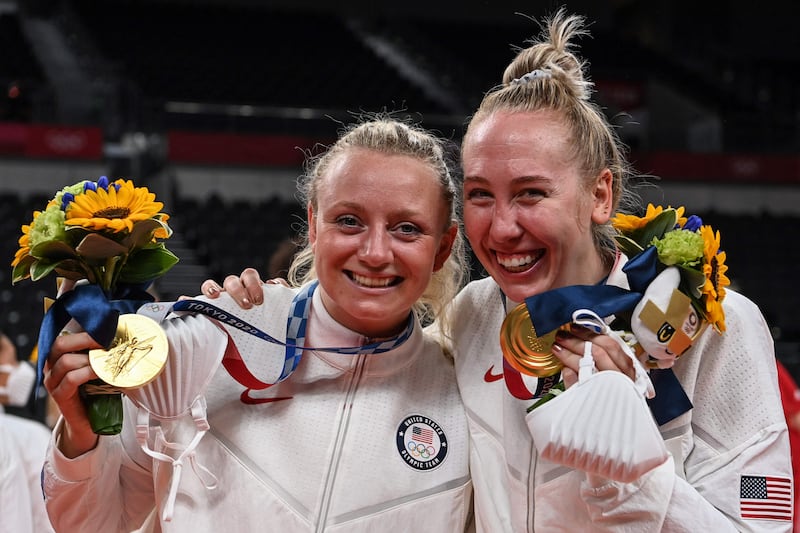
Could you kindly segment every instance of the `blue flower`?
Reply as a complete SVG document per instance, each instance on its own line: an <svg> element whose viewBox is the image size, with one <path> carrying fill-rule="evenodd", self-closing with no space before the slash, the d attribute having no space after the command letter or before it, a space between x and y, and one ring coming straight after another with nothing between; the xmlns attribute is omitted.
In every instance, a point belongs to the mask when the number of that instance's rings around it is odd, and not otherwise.
<svg viewBox="0 0 800 533"><path fill-rule="evenodd" d="M687 220L683 227L684 230L693 231L697 231L703 224L702 220L699 216L695 215L690 215Z"/></svg>
<svg viewBox="0 0 800 533"><path fill-rule="evenodd" d="M75 197L73 193L68 192L64 192L62 196L61 210L66 211L67 206L72 202L73 202Z"/></svg>

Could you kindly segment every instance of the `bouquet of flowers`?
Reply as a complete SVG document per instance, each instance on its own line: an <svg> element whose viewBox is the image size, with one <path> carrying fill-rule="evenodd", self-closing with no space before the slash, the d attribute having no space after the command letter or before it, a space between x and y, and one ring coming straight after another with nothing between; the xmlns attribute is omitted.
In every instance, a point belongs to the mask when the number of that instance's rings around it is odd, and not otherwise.
<svg viewBox="0 0 800 533"><path fill-rule="evenodd" d="M617 214L611 223L617 231L616 241L621 250L632 258L643 252L649 247L655 247L658 260L663 269L673 265L679 269L681 280L680 288L691 300L694 307L704 321L709 323L720 333L725 331L724 313L722 303L730 281L727 277L726 253L720 250L720 235L695 215L684 217L684 207L665 208L648 204L644 218L633 215Z"/></svg>
<svg viewBox="0 0 800 533"><path fill-rule="evenodd" d="M720 250L720 235L695 215L684 217L684 207L666 208L649 204L644 216L617 214L611 223L617 231L616 239L618 246L631 259L624 268L632 287L638 283L643 296L632 312L630 328L640 349L646 352L648 367L669 368L681 354L686 351L707 325L711 325L719 334L725 331L725 318L722 303L730 282L727 276L726 253ZM646 275L636 274L636 268L647 263Z"/></svg>
<svg viewBox="0 0 800 533"><path fill-rule="evenodd" d="M620 250L628 256L629 260L623 268L631 288L629 295L621 294L613 312L618 313L615 332L633 351L639 360L650 368L669 369L709 324L720 334L725 331L725 318L722 303L730 282L727 276L726 253L720 250L720 235L695 215L684 217L684 207L672 208L649 204L644 216L617 214L611 222L616 231L615 239ZM564 391L563 381L550 388L529 410L533 410ZM546 294L538 295L540 309L552 309ZM572 305L592 307L592 299ZM558 370L560 366L553 356L553 366ZM603 295L604 303L614 302ZM601 291L599 286L590 289ZM591 297L590 292L581 295ZM552 292L571 290L567 288ZM525 302L530 307L533 302Z"/></svg>
<svg viewBox="0 0 800 533"><path fill-rule="evenodd" d="M171 236L167 214L159 212L163 206L147 188L134 186L133 181L121 179L111 182L104 175L96 182L85 180L64 188L53 197L42 211L35 211L31 223L23 226L18 249L12 262L14 283L28 278L37 281L51 274L74 281L87 280L89 286L77 287L67 303L56 301L45 316L39 338L40 374L54 337L73 317L101 344L107 347L112 342L119 312L134 312L138 305L154 299L144 291L152 281L167 272L178 260L160 241ZM85 396L89 418L96 433L111 434L120 432L122 419L120 391Z"/></svg>

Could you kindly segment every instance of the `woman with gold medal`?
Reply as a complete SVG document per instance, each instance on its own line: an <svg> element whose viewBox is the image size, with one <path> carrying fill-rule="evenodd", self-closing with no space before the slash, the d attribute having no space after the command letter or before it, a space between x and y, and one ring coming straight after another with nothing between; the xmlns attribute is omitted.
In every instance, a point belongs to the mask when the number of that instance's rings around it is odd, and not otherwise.
<svg viewBox="0 0 800 533"><path fill-rule="evenodd" d="M56 531L324 531L375 532L390 527L405 531L465 532L471 509L467 421L457 389L452 359L446 356L439 340L422 332L422 320L439 319L460 286L465 264L455 213L458 194L449 174L443 143L425 131L388 117L377 117L349 129L329 150L310 161L300 187L308 202L308 245L292 264L297 286L270 285L263 293L264 306L242 311L230 297L185 299L168 306L152 303L120 322L112 349L102 351L85 332L58 336L49 355L44 384L62 411L42 476L47 508ZM97 376L126 390L125 418L120 436L98 435L91 431L78 387ZM150 372L163 362L164 370Z"/></svg>
<svg viewBox="0 0 800 533"><path fill-rule="evenodd" d="M719 236L683 215L683 209L649 208L643 217L619 214L621 207L633 208L625 184L629 171L614 130L590 98L591 86L572 41L586 32L583 18L560 11L544 22L542 35L523 48L504 72L502 84L488 92L472 118L462 144L464 225L470 245L490 277L469 283L458 295L450 329L458 382L470 424L471 458L477 530L487 532L564 531L791 531L792 489L788 436L778 393L773 342L757 305L727 287ZM225 289L245 305L259 301L261 289L253 270L226 279ZM699 245L699 260L690 265L672 265L674 250ZM645 275L657 254L659 276ZM629 235L620 239L611 219Z"/></svg>

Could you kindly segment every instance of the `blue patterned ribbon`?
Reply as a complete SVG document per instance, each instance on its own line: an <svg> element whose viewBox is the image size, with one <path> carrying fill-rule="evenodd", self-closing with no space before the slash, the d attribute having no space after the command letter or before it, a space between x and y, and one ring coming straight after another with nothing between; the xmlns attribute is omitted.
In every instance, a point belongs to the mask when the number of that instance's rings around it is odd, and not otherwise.
<svg viewBox="0 0 800 533"><path fill-rule="evenodd" d="M318 285L317 280L303 287L294 297L287 320L286 343L276 339L260 329L242 320L231 313L204 301L189 299L176 302L170 308L175 311L185 311L204 314L226 325L230 326L274 344L285 346L285 361L281 374L275 383L285 380L297 367L304 351L318 351L347 354L378 354L392 350L406 341L413 332L415 320L412 313L410 313L405 329L397 336L377 342L369 343L361 346L339 347L314 347L304 346L311 300L313 294ZM256 384L256 378L248 376L244 379ZM236 372L245 372L245 368ZM265 388L263 384L258 388Z"/></svg>

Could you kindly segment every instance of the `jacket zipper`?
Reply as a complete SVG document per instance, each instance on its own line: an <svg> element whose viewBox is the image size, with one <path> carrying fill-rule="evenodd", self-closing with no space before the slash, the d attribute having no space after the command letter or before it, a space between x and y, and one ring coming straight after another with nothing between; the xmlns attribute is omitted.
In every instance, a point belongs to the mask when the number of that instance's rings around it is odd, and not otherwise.
<svg viewBox="0 0 800 533"><path fill-rule="evenodd" d="M531 466L529 471L527 503L528 503L528 532L534 532L535 507L534 497L535 491L531 488L535 486L536 470L538 466L538 461L539 457L538 452L531 442L532 456Z"/></svg>
<svg viewBox="0 0 800 533"><path fill-rule="evenodd" d="M320 506L319 516L316 531L321 533L325 530L330 503L342 450L347 431L352 410L352 404L364 371L367 355L360 353L357 357L355 369L346 391L342 410L338 425L332 460L325 481L323 496Z"/></svg>

